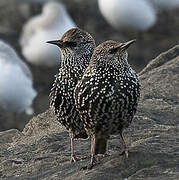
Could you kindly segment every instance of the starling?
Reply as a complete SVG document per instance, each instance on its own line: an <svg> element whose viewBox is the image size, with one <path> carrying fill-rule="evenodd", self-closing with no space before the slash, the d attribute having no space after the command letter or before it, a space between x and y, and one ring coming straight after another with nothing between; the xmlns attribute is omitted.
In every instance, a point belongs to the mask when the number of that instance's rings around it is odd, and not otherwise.
<svg viewBox="0 0 179 180"><path fill-rule="evenodd" d="M74 138L89 138L84 128L84 126L80 118L78 111L76 110L74 96L74 89L78 81L81 79L84 72L88 65L95 47L96 47L95 42L93 38L90 34L83 30L78 28L73 28L64 33L61 40L49 41L47 43L53 44L57 45L60 49L61 53L61 66L54 82L50 95L50 105L54 110L58 120L69 132L69 134L71 141L71 162L78 160L75 154L74 149Z"/></svg>
<svg viewBox="0 0 179 180"><path fill-rule="evenodd" d="M95 158L95 154L104 154L106 151L107 141L110 135L120 134L123 144L123 154L128 155L126 144L123 137L123 130L130 125L136 111L140 94L140 86L138 78L135 71L131 67L128 63L128 55L126 49L136 40L132 40L124 43L120 43L110 40L103 43L96 47L93 54L88 67L85 71L82 78L78 83L75 89L74 93L75 103L76 107L80 114L81 119L83 123L87 133L91 138L91 160L90 167L94 166Z"/></svg>

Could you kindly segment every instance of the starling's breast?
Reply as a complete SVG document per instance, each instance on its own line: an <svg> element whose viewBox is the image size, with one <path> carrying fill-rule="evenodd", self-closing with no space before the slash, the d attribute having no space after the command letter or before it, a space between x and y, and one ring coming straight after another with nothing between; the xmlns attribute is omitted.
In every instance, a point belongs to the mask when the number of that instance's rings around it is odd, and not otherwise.
<svg viewBox="0 0 179 180"><path fill-rule="evenodd" d="M50 105L54 108L56 115L57 113L58 120L61 124L65 126L67 129L72 128L74 135L84 130L84 128L79 116L79 115L75 107L75 105L73 95L74 89L77 83L79 77L81 76L79 71L78 73L75 68L73 70L61 68L59 71L59 72L56 77L55 81L51 90L50 97Z"/></svg>
<svg viewBox="0 0 179 180"><path fill-rule="evenodd" d="M112 72L104 73L100 72L95 74L91 76L86 73L86 76L83 77L82 81L78 84L79 90L77 93L78 95L78 107L83 117L86 128L92 131L100 131L100 129L103 131L108 131L112 134L118 133L123 128L128 126L131 122L134 115L136 111L139 94L139 85L138 80L135 75L130 76L130 73L121 75L119 72Z"/></svg>

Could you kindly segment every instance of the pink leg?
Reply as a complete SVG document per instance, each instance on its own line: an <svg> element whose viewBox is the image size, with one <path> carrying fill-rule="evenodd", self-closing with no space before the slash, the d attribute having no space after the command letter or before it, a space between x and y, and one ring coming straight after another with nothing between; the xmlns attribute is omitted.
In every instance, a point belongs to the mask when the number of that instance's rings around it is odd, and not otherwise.
<svg viewBox="0 0 179 180"><path fill-rule="evenodd" d="M95 164L96 159L95 158L95 154L96 142L96 138L95 137L91 137L91 161L87 168L88 169L92 169Z"/></svg>
<svg viewBox="0 0 179 180"><path fill-rule="evenodd" d="M81 157L80 158L76 156L74 148L74 137L73 133L70 132L70 136L71 150L71 160L70 161L71 163L74 162L81 160L83 160L87 158L87 156Z"/></svg>
<svg viewBox="0 0 179 180"><path fill-rule="evenodd" d="M122 155L124 155L124 153L127 159L128 157L128 149L123 136L122 131L120 134L122 140L123 150L121 154Z"/></svg>
<svg viewBox="0 0 179 180"><path fill-rule="evenodd" d="M92 144L91 149L91 163L93 166L93 164L95 160L95 150L96 144L95 140L96 142L95 136L93 139L92 137L91 144Z"/></svg>
<svg viewBox="0 0 179 180"><path fill-rule="evenodd" d="M73 133L70 137L71 145L71 158L70 162L73 163L71 162L76 162L78 159L75 154L74 145L74 138Z"/></svg>

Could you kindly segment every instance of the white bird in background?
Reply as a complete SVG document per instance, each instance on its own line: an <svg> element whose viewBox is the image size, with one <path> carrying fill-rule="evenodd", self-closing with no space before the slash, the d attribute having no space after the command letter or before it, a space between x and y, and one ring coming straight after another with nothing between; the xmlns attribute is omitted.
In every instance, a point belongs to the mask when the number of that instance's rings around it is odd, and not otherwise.
<svg viewBox="0 0 179 180"><path fill-rule="evenodd" d="M160 12L160 11L169 10L177 8L179 8L179 0L147 0L150 4L151 2L151 4L154 8Z"/></svg>
<svg viewBox="0 0 179 180"><path fill-rule="evenodd" d="M30 3L41 3L41 4L45 3L49 1L56 1L54 0L16 0L16 1Z"/></svg>
<svg viewBox="0 0 179 180"><path fill-rule="evenodd" d="M156 12L152 5L145 0L98 0L98 5L101 12L101 13L110 25L119 30L130 30L145 31L154 25L156 21Z"/></svg>
<svg viewBox="0 0 179 180"><path fill-rule="evenodd" d="M34 99L36 97L37 93L34 89L32 83L32 75L30 70L26 64L19 58L14 49L7 44L1 40L0 41L0 107L9 112L19 113L25 111L27 115L33 114L33 108L31 107Z"/></svg>
<svg viewBox="0 0 179 180"><path fill-rule="evenodd" d="M23 28L23 31L20 39L20 43L22 48L22 53L25 57L28 62L33 64L36 65L46 66L51 67L60 64L60 57L58 49L52 46L50 46L45 42L52 39L58 39L68 30L74 27L76 27L76 25L72 19L69 15L66 9L63 4L53 1L45 4L42 11L42 14L39 15L34 17L27 22Z"/></svg>

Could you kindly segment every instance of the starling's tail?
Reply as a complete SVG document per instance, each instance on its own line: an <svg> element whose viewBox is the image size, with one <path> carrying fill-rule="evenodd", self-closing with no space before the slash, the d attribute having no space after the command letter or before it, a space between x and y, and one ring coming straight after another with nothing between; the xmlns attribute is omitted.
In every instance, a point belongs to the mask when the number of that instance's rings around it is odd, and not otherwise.
<svg viewBox="0 0 179 180"><path fill-rule="evenodd" d="M98 137L96 137L95 143L96 141L95 152L96 156L98 154L105 154L107 149L107 138L105 137L99 137L101 138Z"/></svg>
<svg viewBox="0 0 179 180"><path fill-rule="evenodd" d="M79 139L77 138L87 139L88 137L87 133L85 132L81 132L81 133L74 136L74 138L76 138Z"/></svg>

